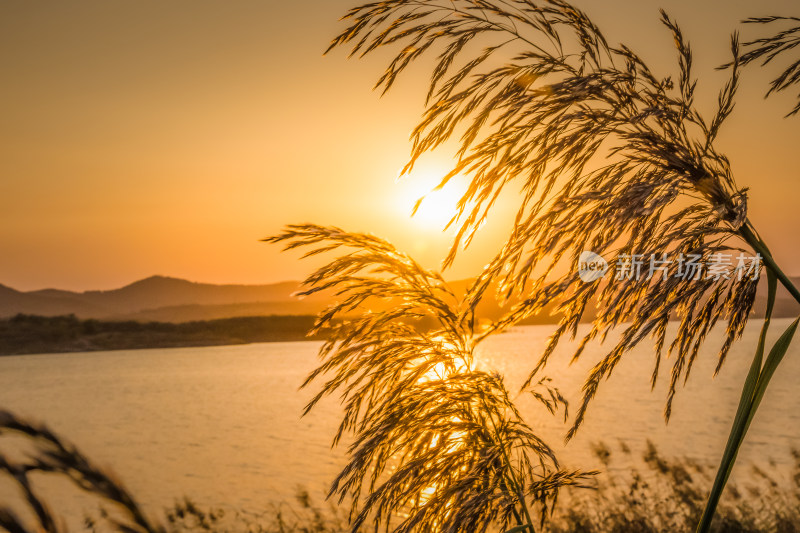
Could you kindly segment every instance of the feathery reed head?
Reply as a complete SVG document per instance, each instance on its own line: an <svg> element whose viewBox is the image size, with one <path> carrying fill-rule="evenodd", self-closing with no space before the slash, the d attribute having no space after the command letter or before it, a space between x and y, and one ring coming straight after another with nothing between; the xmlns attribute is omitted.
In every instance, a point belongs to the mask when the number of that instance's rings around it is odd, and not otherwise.
<svg viewBox="0 0 800 533"><path fill-rule="evenodd" d="M739 254L736 237L748 225L746 191L736 188L727 158L714 148L718 132L733 109L740 64L738 36L732 35L730 78L719 93L717 112L708 120L696 109L692 51L677 24L662 11L661 20L677 50L677 72L658 76L637 53L623 44L613 46L584 13L564 0L454 0L450 2L385 0L357 7L348 13L349 27L333 40L331 48L350 46L352 54L366 54L387 45L400 49L376 85L386 91L409 64L427 52L438 53L427 93L428 106L413 134L413 147L407 171L422 154L457 136L460 144L455 165L443 182L460 173L472 178L460 205L462 225L445 264L451 264L460 245L468 245L502 190L514 181L522 192L514 228L503 249L483 278L502 277L502 296L524 298L502 323L512 323L540 311L547 304L556 300L564 317L536 368L542 367L564 333L574 336L588 306L597 305L596 319L578 346L576 357L591 339L605 337L611 329L625 324L619 342L591 373L571 435L579 425L600 381L611 373L621 356L650 334L654 336L657 351L653 382L658 373L668 320L677 319L680 324L668 350L674 357L666 417L678 382L686 378L707 332L719 319L728 320L728 334L718 356L721 364L733 340L741 334L754 300L758 276L722 276L682 279L676 263L666 268L662 281L648 276L583 283L573 268L582 251L589 250L607 258L615 256L642 257L652 254L709 262L723 254Z"/></svg>
<svg viewBox="0 0 800 533"><path fill-rule="evenodd" d="M330 336L320 349L321 365L308 378L304 386L316 379L327 379L306 409L311 409L323 396L340 393L345 413L334 443L348 432L354 437L348 452L349 461L332 485L331 495L352 496L352 531L371 521L377 526L395 521L394 531L485 531L493 525L519 523L524 501L539 504L542 521L555 501L559 487L584 483L587 474L560 470L555 455L524 421L515 407L499 375L473 368L473 349L483 337L474 333L474 312L484 288L479 280L459 298L437 273L426 270L386 242L376 237L308 224L291 226L268 242L287 242L286 249L310 245L309 255L342 248L349 248L305 279L304 295L327 289L339 296L341 300L319 315L317 328L327 327ZM548 410L555 410L563 399L543 381L533 391ZM434 327L422 330L415 322L424 317Z"/></svg>
<svg viewBox="0 0 800 533"><path fill-rule="evenodd" d="M772 28L779 26L778 31L770 36L758 38L743 44L745 51L741 58L741 63L745 65L760 60L762 65L766 65L776 59L794 51L799 57L798 50L800 43L800 17L771 16L769 17L755 17L744 20L744 24L755 24L768 25ZM783 91L793 86L800 85L800 57L782 71L771 83L766 96ZM796 104L786 116L791 116L800 112L800 94L798 94Z"/></svg>

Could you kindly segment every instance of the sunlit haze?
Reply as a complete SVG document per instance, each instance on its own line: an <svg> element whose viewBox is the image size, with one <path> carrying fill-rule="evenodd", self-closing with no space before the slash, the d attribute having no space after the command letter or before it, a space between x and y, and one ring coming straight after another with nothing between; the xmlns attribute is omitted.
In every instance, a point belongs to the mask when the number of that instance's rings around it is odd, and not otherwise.
<svg viewBox="0 0 800 533"><path fill-rule="evenodd" d="M387 56L349 61L343 51L321 54L343 25L338 18L357 2L349 0L320 0L311 2L178 0L166 2L115 2L86 0L79 2L5 2L0 5L0 63L2 67L0 137L0 283L23 291L51 287L77 290L113 288L156 274L214 283L265 283L302 278L314 266L259 240L292 223L311 222L381 235L431 268L437 266L451 243L452 231L442 233L467 182L459 176L441 190L430 192L450 167L453 147L445 147L422 159L412 173L397 180L411 149L408 137L423 110L428 71L417 66L384 97L372 91ZM800 274L800 252L794 230L800 223L797 143L800 118L784 119L795 94L762 99L773 70L747 68L734 115L722 133L718 148L729 155L738 186L750 188L750 216L790 274ZM711 111L725 74L712 70L729 58L729 34L743 17L799 13L796 1L655 2L650 0L575 3L587 10L612 42L625 41L665 73L675 71L672 37L660 27L658 8L665 3L694 47L699 100ZM511 189L469 250L446 276L457 279L475 274L496 252L513 212L515 189ZM416 201L427 194L414 218L409 217Z"/></svg>

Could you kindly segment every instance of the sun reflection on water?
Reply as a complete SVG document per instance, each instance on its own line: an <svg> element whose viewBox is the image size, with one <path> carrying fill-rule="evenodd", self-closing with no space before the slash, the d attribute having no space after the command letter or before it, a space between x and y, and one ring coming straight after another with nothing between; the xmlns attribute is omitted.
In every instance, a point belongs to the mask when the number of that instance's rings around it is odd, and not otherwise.
<svg viewBox="0 0 800 533"><path fill-rule="evenodd" d="M419 383L429 383L439 381L446 382L451 376L471 371L471 358L461 349L443 337L435 338L438 344L436 352L450 357L445 360L441 360L432 365L419 379ZM440 447L446 455L457 453L465 444L466 431L461 430L455 430L432 435L429 445L431 449ZM439 484L432 484L421 490L418 496L418 505L424 506L435 497L439 488ZM461 418L454 415L449 419L456 427L464 422ZM432 463L425 467L435 467ZM442 438L447 439L442 443Z"/></svg>

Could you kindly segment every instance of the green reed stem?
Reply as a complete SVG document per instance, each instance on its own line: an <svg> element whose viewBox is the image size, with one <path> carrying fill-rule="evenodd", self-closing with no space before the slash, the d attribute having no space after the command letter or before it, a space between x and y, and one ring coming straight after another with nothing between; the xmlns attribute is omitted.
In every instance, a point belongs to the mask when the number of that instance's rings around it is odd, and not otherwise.
<svg viewBox="0 0 800 533"><path fill-rule="evenodd" d="M768 302L756 352L744 384L738 408L718 470L702 516L697 528L697 533L708 533L714 514L737 457L739 449L744 439L773 374L788 349L800 319L794 321L773 346L765 362L763 356L765 351L766 337L769 328L777 290L777 280L781 282L799 303L800 292L778 266L765 243L757 234L751 223L747 221L740 231L741 236L761 255L767 267L768 287Z"/></svg>
<svg viewBox="0 0 800 533"><path fill-rule="evenodd" d="M798 303L800 303L800 290L798 290L790 279L780 268L775 261L764 241L760 238L748 219L745 224L740 228L739 232L743 239L757 252L761 255L766 266L772 271Z"/></svg>
<svg viewBox="0 0 800 533"><path fill-rule="evenodd" d="M756 351L745 381L737 410L728 440L700 521L697 528L697 533L704 533L708 531L720 498L738 454L739 448L749 426L746 422L750 417L753 396L761 371L764 350L774 304L777 282L774 273L769 269L768 274L768 299L764 322L760 334Z"/></svg>

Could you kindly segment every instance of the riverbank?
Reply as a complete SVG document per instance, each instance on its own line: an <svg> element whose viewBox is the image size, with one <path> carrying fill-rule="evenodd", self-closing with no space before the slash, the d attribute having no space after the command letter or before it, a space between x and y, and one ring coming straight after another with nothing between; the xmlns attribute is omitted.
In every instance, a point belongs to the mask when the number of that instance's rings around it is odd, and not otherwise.
<svg viewBox="0 0 800 533"><path fill-rule="evenodd" d="M259 342L280 342L310 340L316 338L306 336L314 322L314 316L272 316L242 317L178 323L158 322L83 320L72 315L49 317L21 314L10 318L0 320L0 355L15 355L45 353L60 353L131 349L213 346L243 344Z"/></svg>

